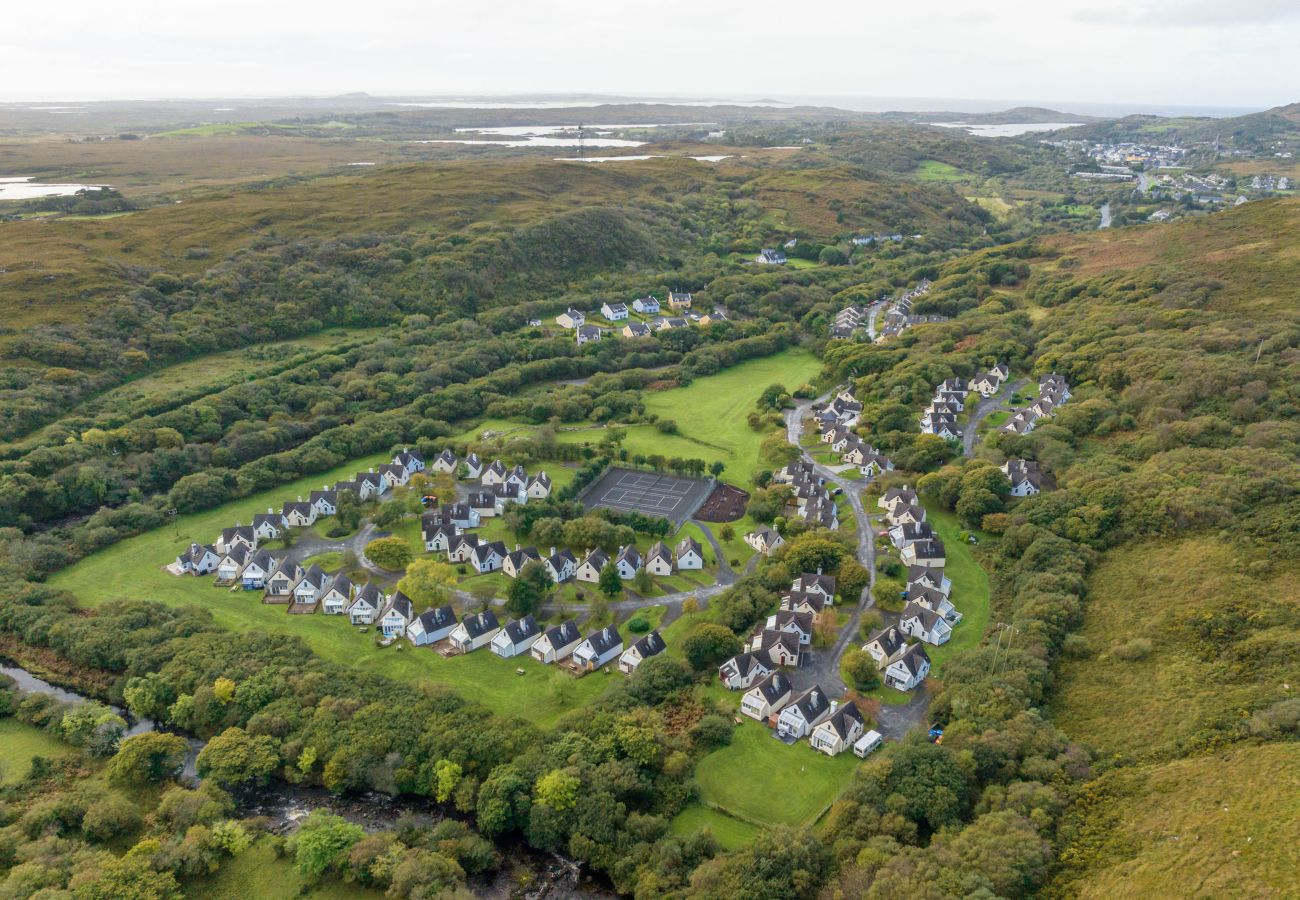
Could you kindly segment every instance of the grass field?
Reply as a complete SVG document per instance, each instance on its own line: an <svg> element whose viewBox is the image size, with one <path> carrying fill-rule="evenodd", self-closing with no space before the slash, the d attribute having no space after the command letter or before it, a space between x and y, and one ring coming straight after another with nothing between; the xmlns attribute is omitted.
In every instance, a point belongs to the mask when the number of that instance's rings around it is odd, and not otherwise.
<svg viewBox="0 0 1300 900"><path fill-rule="evenodd" d="M185 897L195 900L244 900L255 897L259 900L290 900L301 897L317 900L343 900L366 897L381 898L383 894L356 884L344 883L335 879L327 879L315 885L309 885L297 872L289 858L276 858L269 838L263 838L238 857L222 859L218 871L212 876L187 880L183 885Z"/></svg>
<svg viewBox="0 0 1300 900"><path fill-rule="evenodd" d="M916 177L921 181L938 182L952 182L966 180L970 174L956 167L938 160L922 160L914 171Z"/></svg>
<svg viewBox="0 0 1300 900"><path fill-rule="evenodd" d="M1241 747L1162 764L1110 770L1087 787L1087 796L1066 821L1071 826L1061 854L1065 863L1044 896L1105 900L1109 898L1175 896L1186 898L1295 897L1300 869L1300 849L1288 824L1300 819L1300 742Z"/></svg>
<svg viewBox="0 0 1300 900"><path fill-rule="evenodd" d="M324 658L343 665L364 667L394 678L417 682L446 684L504 714L515 714L542 724L552 723L561 714L602 692L608 683L603 675L576 680L554 668L526 661L503 660L485 651L448 660L425 648L375 648L372 633L361 634L340 617L317 615L289 616L282 606L262 604L257 593L214 588L209 578L176 577L162 570L190 541L210 542L223 528L237 521L249 522L254 512L387 459L387 454L361 459L330 472L308 477L273 490L202 513L179 517L174 525L130 538L84 559L50 578L50 584L72 592L83 605L92 607L114 599L151 599L174 606L198 604L210 610L218 624L236 631L250 630L298 635ZM520 665L528 672L524 677L514 674Z"/></svg>
<svg viewBox="0 0 1300 900"><path fill-rule="evenodd" d="M978 645L988 625L990 610L990 594L987 574L975 559L970 545L960 540L958 536L963 529L953 513L927 509L927 519L944 542L947 558L945 573L952 582L952 602L964 618L960 624L954 627L951 639L941 646L926 648L932 662L934 676L941 677L945 661L966 649ZM981 541L988 540L989 536L974 532Z"/></svg>
<svg viewBox="0 0 1300 900"><path fill-rule="evenodd" d="M680 835L691 835L707 829L712 833L719 845L728 850L736 849L752 841L761 830L758 826L732 817L718 810L696 803L688 806L672 820L671 827L673 832Z"/></svg>
<svg viewBox="0 0 1300 900"><path fill-rule="evenodd" d="M0 786L21 780L29 773L32 759L36 756L56 758L73 752L73 748L38 728L11 718L0 719Z"/></svg>
<svg viewBox="0 0 1300 900"><path fill-rule="evenodd" d="M707 755L697 764L695 776L702 800L717 807L736 818L755 824L805 826L815 821L843 790L860 761L850 753L831 758L815 751L804 740L788 746L774 738L771 731L761 724L746 719L734 730L731 744Z"/></svg>
<svg viewBox="0 0 1300 900"><path fill-rule="evenodd" d="M767 357L750 360L710 376L700 378L687 386L643 394L647 411L677 423L679 434L664 434L652 425L628 425L623 446L632 454L675 456L725 462L722 479L745 486L759 465L759 445L763 436L750 429L746 420L765 387L778 382L791 390L815 377L821 368L820 360L805 349L795 348ZM523 435L537 428L525 422L501 419L481 419L467 425L453 440L477 440L487 430L500 434ZM606 430L588 423L568 423L556 433L560 443L598 445Z"/></svg>

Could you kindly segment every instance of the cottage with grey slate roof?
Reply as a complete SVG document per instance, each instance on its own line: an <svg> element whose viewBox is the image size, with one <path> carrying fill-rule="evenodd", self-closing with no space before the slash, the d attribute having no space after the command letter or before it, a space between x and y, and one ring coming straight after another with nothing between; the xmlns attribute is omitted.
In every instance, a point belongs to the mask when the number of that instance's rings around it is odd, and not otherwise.
<svg viewBox="0 0 1300 900"><path fill-rule="evenodd" d="M945 549L942 541L937 538L914 542L907 545L900 550L900 559L904 565L941 568L945 566L946 560Z"/></svg>
<svg viewBox="0 0 1300 900"><path fill-rule="evenodd" d="M468 653L490 643L500 629L498 619L490 609L482 612L466 615L448 637L452 646L461 653Z"/></svg>
<svg viewBox="0 0 1300 900"><path fill-rule="evenodd" d="M590 671L598 669L621 655L624 649L622 639L616 627L608 626L588 636L573 652L573 662L576 667Z"/></svg>
<svg viewBox="0 0 1300 900"><path fill-rule="evenodd" d="M481 483L486 487L504 483L507 476L507 469L500 459L495 459L482 472Z"/></svg>
<svg viewBox="0 0 1300 900"><path fill-rule="evenodd" d="M635 642L623 652L619 659L618 667L621 672L628 675L632 674L642 662L663 652L667 648L659 633L656 629L645 635Z"/></svg>
<svg viewBox="0 0 1300 900"><path fill-rule="evenodd" d="M900 615L899 628L906 633L926 643L937 646L947 642L951 636L951 626L947 620L938 613L914 601L907 603Z"/></svg>
<svg viewBox="0 0 1300 900"><path fill-rule="evenodd" d="M608 301L602 304L601 311L602 315L608 320L615 321L623 320L629 318L629 311L627 305L621 302L610 302Z"/></svg>
<svg viewBox="0 0 1300 900"><path fill-rule="evenodd" d="M753 531L748 533L744 537L745 542L758 552L767 555L784 543L784 539L774 530L766 526L760 526Z"/></svg>
<svg viewBox="0 0 1300 900"><path fill-rule="evenodd" d="M476 479L480 477L483 469L483 462L477 453L472 452L463 460L462 464L466 477L470 479Z"/></svg>
<svg viewBox="0 0 1300 900"><path fill-rule="evenodd" d="M673 572L673 555L661 539L651 547L645 558L645 568L651 575L664 576L670 576Z"/></svg>
<svg viewBox="0 0 1300 900"><path fill-rule="evenodd" d="M233 583L247 562L251 558L252 552L245 544L238 543L231 546L218 564L216 572L216 584L221 585L227 585Z"/></svg>
<svg viewBox="0 0 1300 900"><path fill-rule="evenodd" d="M780 672L774 672L744 693L740 706L740 712L763 723L771 716L780 711L789 701L792 691L792 687L789 677Z"/></svg>
<svg viewBox="0 0 1300 900"><path fill-rule="evenodd" d="M381 464L378 468L379 473L384 479L390 490L391 489L404 486L410 481L410 474L405 467L395 463Z"/></svg>
<svg viewBox="0 0 1300 900"><path fill-rule="evenodd" d="M724 686L731 690L747 690L757 681L768 676L776 667L767 653L763 651L753 653L743 652L728 660L719 667L719 676Z"/></svg>
<svg viewBox="0 0 1300 900"><path fill-rule="evenodd" d="M503 658L509 658L526 653L541 636L541 630L534 616L530 615L507 623L491 640L490 648L493 653Z"/></svg>
<svg viewBox="0 0 1300 900"><path fill-rule="evenodd" d="M614 561L622 580L631 580L642 567L642 557L634 544L628 544L620 549Z"/></svg>
<svg viewBox="0 0 1300 900"><path fill-rule="evenodd" d="M320 599L322 613L328 615L340 615L344 614L352 602L355 589L351 581L345 573L336 574L325 590Z"/></svg>
<svg viewBox="0 0 1300 900"><path fill-rule="evenodd" d="M239 573L241 587L245 590L264 589L266 580L275 569L277 564L275 558L265 550L259 550L251 556Z"/></svg>
<svg viewBox="0 0 1300 900"><path fill-rule="evenodd" d="M608 554L601 548L591 549L578 567L576 573L576 580L591 583L598 583L600 572L609 560Z"/></svg>
<svg viewBox="0 0 1300 900"><path fill-rule="evenodd" d="M387 603L387 598L374 583L368 583L360 588L347 610L347 614L352 625L369 625L374 623Z"/></svg>
<svg viewBox="0 0 1300 900"><path fill-rule="evenodd" d="M265 591L263 602L274 603L289 603L293 587L302 576L303 570L299 565L288 560L282 560L266 580Z"/></svg>
<svg viewBox="0 0 1300 900"><path fill-rule="evenodd" d="M809 734L818 724L832 714L834 708L829 698L819 684L815 685L802 693L780 712L777 723L777 733L788 737L801 738Z"/></svg>
<svg viewBox="0 0 1300 900"><path fill-rule="evenodd" d="M641 314L650 315L658 315L660 311L660 304L657 298L652 295L647 296L635 299L632 305L634 310Z"/></svg>
<svg viewBox="0 0 1300 900"><path fill-rule="evenodd" d="M325 486L320 490L313 490L309 496L309 501L316 510L318 516L331 516L336 514L338 503L338 491Z"/></svg>
<svg viewBox="0 0 1300 900"><path fill-rule="evenodd" d="M892 662L887 665L884 672L884 681L887 686L903 691L910 691L923 682L928 675L932 664L922 644L912 644Z"/></svg>
<svg viewBox="0 0 1300 900"><path fill-rule="evenodd" d="M575 621L568 620L545 631L541 637L530 647L530 655L539 662L546 664L561 661L569 657L581 642L582 638Z"/></svg>
<svg viewBox="0 0 1300 900"><path fill-rule="evenodd" d="M547 571L548 575L554 583L560 584L574 577L577 569L577 562L572 552L566 548L558 550L552 546L550 554L542 562Z"/></svg>
<svg viewBox="0 0 1300 900"><path fill-rule="evenodd" d="M418 450L411 450L407 448L402 448L404 449L394 456L393 462L404 467L410 476L425 470L424 458Z"/></svg>
<svg viewBox="0 0 1300 900"><path fill-rule="evenodd" d="M429 645L447 638L458 623L452 606L448 604L437 608L427 610L419 615L407 626L406 633L407 639L417 646Z"/></svg>
<svg viewBox="0 0 1300 900"><path fill-rule="evenodd" d="M700 544L688 535L677 544L675 549L676 565L679 570L698 570L703 568L704 564L703 552Z"/></svg>
<svg viewBox="0 0 1300 900"><path fill-rule="evenodd" d="M1020 497L1030 496L1040 492L1042 485L1042 477L1037 462L1013 458L1007 460L1001 468L1011 483L1011 496Z"/></svg>
<svg viewBox="0 0 1300 900"><path fill-rule="evenodd" d="M536 474L528 479L525 488L525 494L530 499L544 499L550 496L552 485L550 476L544 471L540 471Z"/></svg>
<svg viewBox="0 0 1300 900"><path fill-rule="evenodd" d="M815 727L810 736L810 744L813 748L830 756L835 756L851 748L864 732L865 723L862 715L854 703L849 702L839 708L829 717Z"/></svg>
<svg viewBox="0 0 1300 900"><path fill-rule="evenodd" d="M290 501L285 503L282 508L282 515L290 527L308 527L315 523L318 513L316 508L309 502L300 497L295 501Z"/></svg>
<svg viewBox="0 0 1300 900"><path fill-rule="evenodd" d="M530 547L518 548L508 553L503 561L501 568L502 572L512 579L517 578L525 565L531 561L540 562L541 556L536 547Z"/></svg>
<svg viewBox="0 0 1300 900"><path fill-rule="evenodd" d="M243 545L249 550L256 550L258 539L253 526L236 525L235 527L223 529L220 536L213 546L218 553L226 553L233 547L237 545Z"/></svg>
<svg viewBox="0 0 1300 900"><path fill-rule="evenodd" d="M380 628L385 637L392 638L404 635L408 626L415 618L414 607L411 601L399 590L394 593L389 600L388 605L380 618Z"/></svg>
<svg viewBox="0 0 1300 900"><path fill-rule="evenodd" d="M752 635L745 648L750 653L765 653L775 666L797 666L799 657L800 647L798 635L789 631L763 628Z"/></svg>
<svg viewBox="0 0 1300 900"><path fill-rule="evenodd" d="M454 474L458 471L459 461L456 455L448 448L444 448L435 458L431 466L433 471L446 474Z"/></svg>
<svg viewBox="0 0 1300 900"><path fill-rule="evenodd" d="M883 668L899 656L907 648L906 635L894 625L888 625L869 637L866 643L862 646L862 650L872 657L878 668Z"/></svg>
<svg viewBox="0 0 1300 900"><path fill-rule="evenodd" d="M629 338L640 338L649 337L652 333L650 328L646 323L635 321L630 321L622 329L623 336Z"/></svg>
<svg viewBox="0 0 1300 900"><path fill-rule="evenodd" d="M265 514L256 514L253 518L253 529L259 540L268 540L278 538L282 535L287 523L282 513L269 508Z"/></svg>

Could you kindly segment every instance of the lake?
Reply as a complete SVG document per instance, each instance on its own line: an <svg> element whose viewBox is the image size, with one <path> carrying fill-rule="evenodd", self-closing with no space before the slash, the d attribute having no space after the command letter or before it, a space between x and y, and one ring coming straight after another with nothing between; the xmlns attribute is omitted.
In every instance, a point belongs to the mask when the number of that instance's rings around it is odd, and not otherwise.
<svg viewBox="0 0 1300 900"><path fill-rule="evenodd" d="M0 200L23 200L53 196L69 196L83 190L90 190L107 187L107 185L45 183L33 182L32 176L26 177L8 177L0 178Z"/></svg>
<svg viewBox="0 0 1300 900"><path fill-rule="evenodd" d="M1083 123L1076 122L1042 123L1012 123L985 125L978 125L958 122L950 123L933 122L928 124L938 127L965 129L971 135L986 137L1011 137L1031 133L1052 131L1064 128L1075 127Z"/></svg>

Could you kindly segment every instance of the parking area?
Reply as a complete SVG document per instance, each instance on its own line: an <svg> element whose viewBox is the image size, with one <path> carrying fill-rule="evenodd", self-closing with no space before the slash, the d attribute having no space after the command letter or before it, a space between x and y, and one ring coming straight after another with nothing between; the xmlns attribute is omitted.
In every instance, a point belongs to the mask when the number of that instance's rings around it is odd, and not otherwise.
<svg viewBox="0 0 1300 900"><path fill-rule="evenodd" d="M709 480L686 478L620 468L610 468L588 491L584 500L585 508L605 508L621 512L636 511L646 515L665 518L679 525L692 515L712 490L712 486Z"/></svg>

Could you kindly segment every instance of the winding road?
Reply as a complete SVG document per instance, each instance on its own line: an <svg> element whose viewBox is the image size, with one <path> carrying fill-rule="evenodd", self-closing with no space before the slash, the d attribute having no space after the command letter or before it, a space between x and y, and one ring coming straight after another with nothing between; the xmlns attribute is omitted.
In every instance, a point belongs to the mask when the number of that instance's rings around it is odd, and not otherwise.
<svg viewBox="0 0 1300 900"><path fill-rule="evenodd" d="M1102 205L1099 209L1100 215L1100 220L1099 229L1105 229L1111 227L1112 221L1112 216L1109 202Z"/></svg>
<svg viewBox="0 0 1300 900"><path fill-rule="evenodd" d="M973 456L975 445L978 439L977 427L990 414L1005 406L1007 400L1028 383L1028 379L1021 379L1014 382L1007 382L991 397L982 399L972 412L963 432L963 455L967 457Z"/></svg>

